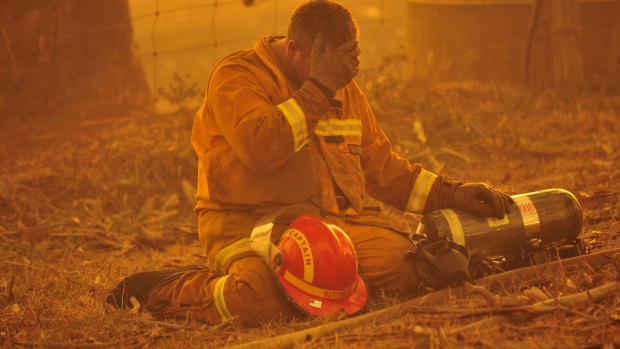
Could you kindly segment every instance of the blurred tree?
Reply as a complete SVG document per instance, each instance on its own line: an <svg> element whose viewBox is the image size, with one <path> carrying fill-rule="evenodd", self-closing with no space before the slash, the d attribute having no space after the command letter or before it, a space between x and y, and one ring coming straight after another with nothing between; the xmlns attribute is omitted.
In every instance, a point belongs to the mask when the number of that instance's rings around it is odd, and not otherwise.
<svg viewBox="0 0 620 349"><path fill-rule="evenodd" d="M128 109L152 109L150 93L133 40L133 35L127 0L0 0L0 95L0 119L13 118L21 119L64 115L91 116L115 114Z"/></svg>
<svg viewBox="0 0 620 349"><path fill-rule="evenodd" d="M580 85L583 81L583 71L580 47L580 7L578 0L535 0L532 20L527 47L525 72L526 76L526 81L536 88L545 87L567 88L571 89Z"/></svg>

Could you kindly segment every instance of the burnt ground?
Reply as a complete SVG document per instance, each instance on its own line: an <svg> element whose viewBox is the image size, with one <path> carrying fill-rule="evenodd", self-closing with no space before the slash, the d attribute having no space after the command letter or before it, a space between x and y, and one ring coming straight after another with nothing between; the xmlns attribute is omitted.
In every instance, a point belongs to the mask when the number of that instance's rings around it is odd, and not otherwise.
<svg viewBox="0 0 620 349"><path fill-rule="evenodd" d="M299 320L247 329L233 322L215 327L190 321L164 321L138 311L112 309L103 302L108 291L122 278L137 271L205 262L196 234L196 222L192 210L196 168L196 160L189 141L194 111L158 115L135 113L106 118L52 118L5 124L0 130L0 346L85 347L217 347L240 344L337 322L340 318ZM617 201L620 190L620 97L614 91L580 92L567 97L550 92L534 94L522 88L472 83L434 84L388 80L360 83L398 153L429 168L466 182L483 181L514 195L548 188L564 188L579 197L584 213L583 241L594 251L619 247L620 226ZM600 266L567 268L561 272L551 272L525 284L491 292L498 303L476 294L465 298L451 297L423 309L414 308L317 336L296 345L303 347L503 347L620 347L620 299L616 290L598 300L591 299L572 306L560 306L523 317L516 311L508 322L488 323L478 329L465 329L466 324L486 319L498 309L553 298L578 294L616 280L618 271L609 263ZM408 300L383 296L369 303L367 314Z"/></svg>

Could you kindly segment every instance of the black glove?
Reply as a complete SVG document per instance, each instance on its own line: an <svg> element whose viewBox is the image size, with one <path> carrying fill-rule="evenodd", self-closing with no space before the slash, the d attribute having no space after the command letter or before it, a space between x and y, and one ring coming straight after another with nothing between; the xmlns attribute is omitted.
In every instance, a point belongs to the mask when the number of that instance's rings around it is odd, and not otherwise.
<svg viewBox="0 0 620 349"><path fill-rule="evenodd" d="M511 197L483 183L469 183L457 186L453 196L451 207L461 209L480 216L503 218L510 210L510 205L514 202Z"/></svg>
<svg viewBox="0 0 620 349"><path fill-rule="evenodd" d="M318 32L314 39L311 54L310 78L315 80L325 87L333 96L337 90L348 84L358 74L360 61L359 59L360 49L357 41L346 41L339 46L326 53L323 33Z"/></svg>

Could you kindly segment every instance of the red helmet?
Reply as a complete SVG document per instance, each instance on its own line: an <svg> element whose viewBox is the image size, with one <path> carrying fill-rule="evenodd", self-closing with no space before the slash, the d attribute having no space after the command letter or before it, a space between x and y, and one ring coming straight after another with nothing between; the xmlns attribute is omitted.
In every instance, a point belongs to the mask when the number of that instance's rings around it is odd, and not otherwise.
<svg viewBox="0 0 620 349"><path fill-rule="evenodd" d="M325 222L313 216L305 214L300 216L291 223L277 245L278 254L274 255L271 261L274 272L279 283L291 300L306 312L315 315L327 315L343 311L348 314L357 313L365 304L368 297L367 286L358 272L357 254L353 244L349 238L339 227Z"/></svg>

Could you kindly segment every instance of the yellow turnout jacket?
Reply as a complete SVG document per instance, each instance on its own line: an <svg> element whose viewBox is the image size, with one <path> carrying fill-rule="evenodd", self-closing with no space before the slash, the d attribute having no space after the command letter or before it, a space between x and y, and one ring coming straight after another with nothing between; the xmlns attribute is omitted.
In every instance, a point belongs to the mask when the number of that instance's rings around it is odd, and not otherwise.
<svg viewBox="0 0 620 349"><path fill-rule="evenodd" d="M393 152L389 141L379 125L364 95L354 81L338 91L333 99L328 99L314 83L306 81L299 89L283 75L277 59L268 44L278 37L262 37L253 48L236 52L223 59L212 72L203 104L195 116L192 137L192 144L198 156L197 214L204 210L238 210L309 202L334 215L361 213L367 194L396 208L417 213L423 213L448 206L457 182L422 169L422 165L410 163Z"/></svg>

